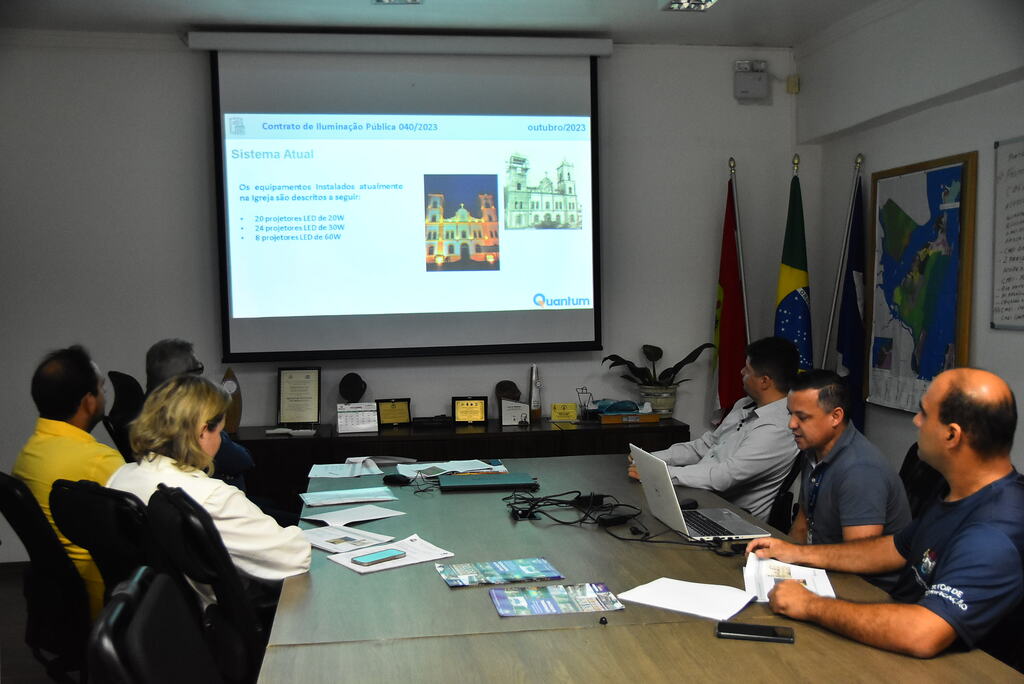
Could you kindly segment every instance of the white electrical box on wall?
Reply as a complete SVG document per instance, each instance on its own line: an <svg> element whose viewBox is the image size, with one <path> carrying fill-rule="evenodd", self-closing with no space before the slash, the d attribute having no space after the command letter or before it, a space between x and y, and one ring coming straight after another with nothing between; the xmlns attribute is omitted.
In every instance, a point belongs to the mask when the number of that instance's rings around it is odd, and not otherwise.
<svg viewBox="0 0 1024 684"><path fill-rule="evenodd" d="M767 99L769 95L769 77L766 72L744 71L734 71L734 97L738 100L760 100Z"/></svg>

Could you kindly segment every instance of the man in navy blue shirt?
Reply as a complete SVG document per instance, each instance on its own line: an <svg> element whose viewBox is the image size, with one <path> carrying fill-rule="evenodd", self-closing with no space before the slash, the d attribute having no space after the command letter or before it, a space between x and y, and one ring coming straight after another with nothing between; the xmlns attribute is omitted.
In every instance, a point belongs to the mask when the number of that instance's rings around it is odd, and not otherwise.
<svg viewBox="0 0 1024 684"><path fill-rule="evenodd" d="M1013 392L1001 378L987 371L965 368L948 371L936 377L922 398L914 422L918 429L919 456L941 473L951 487L948 497L932 505L920 518L895 535L829 545L796 545L772 538L753 540L746 549L757 556L859 574L901 571L891 595L901 603L864 604L819 597L792 580L779 583L770 594L771 609L793 618L812 622L873 646L921 657L932 657L955 644L972 649L1002 620L1016 610L1024 594L1024 479L1014 468L1009 457L1018 416Z"/></svg>

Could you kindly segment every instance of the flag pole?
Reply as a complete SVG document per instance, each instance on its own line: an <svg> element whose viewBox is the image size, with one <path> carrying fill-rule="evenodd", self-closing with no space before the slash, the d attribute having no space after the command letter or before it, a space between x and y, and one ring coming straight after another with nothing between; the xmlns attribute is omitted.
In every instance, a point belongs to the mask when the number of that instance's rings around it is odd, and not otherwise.
<svg viewBox="0 0 1024 684"><path fill-rule="evenodd" d="M736 225L735 234L743 306L746 337L745 343L749 344L750 338L750 329L746 290L745 274L743 262L743 254L741 238L740 219L738 204L738 190L736 176L736 160L731 156L729 159L730 177L733 187L733 207Z"/></svg>
<svg viewBox="0 0 1024 684"><path fill-rule="evenodd" d="M858 153L855 158L855 169L851 186L846 225L846 229L842 244L843 246L836 276L833 296L828 321L828 325L822 355L822 363L824 368L828 356L830 341L834 323L834 319L846 266L848 255L850 233L857 182L861 172L861 167L865 159L863 154ZM838 355L834 367L838 369Z"/></svg>

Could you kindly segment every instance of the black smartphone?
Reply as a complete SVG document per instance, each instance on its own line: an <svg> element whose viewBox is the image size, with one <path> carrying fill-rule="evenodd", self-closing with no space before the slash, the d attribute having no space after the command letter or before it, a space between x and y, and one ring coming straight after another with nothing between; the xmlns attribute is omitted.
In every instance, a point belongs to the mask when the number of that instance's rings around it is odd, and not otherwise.
<svg viewBox="0 0 1024 684"><path fill-rule="evenodd" d="M793 629L789 627L721 621L716 624L716 636L720 638L788 643L792 644L795 640Z"/></svg>

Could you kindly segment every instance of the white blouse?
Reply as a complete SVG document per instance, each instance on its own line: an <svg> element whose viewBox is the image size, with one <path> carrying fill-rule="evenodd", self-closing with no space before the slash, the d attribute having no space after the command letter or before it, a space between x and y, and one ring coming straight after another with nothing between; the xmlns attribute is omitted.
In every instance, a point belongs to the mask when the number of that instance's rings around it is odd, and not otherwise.
<svg viewBox="0 0 1024 684"><path fill-rule="evenodd" d="M105 486L132 493L147 503L159 483L181 488L209 513L220 534L225 547L240 572L250 577L265 580L279 580L308 571L311 559L311 546L297 526L282 527L271 517L265 514L239 490L198 470L185 471L178 468L174 460L165 456L151 454L138 463L126 464L113 473Z"/></svg>

